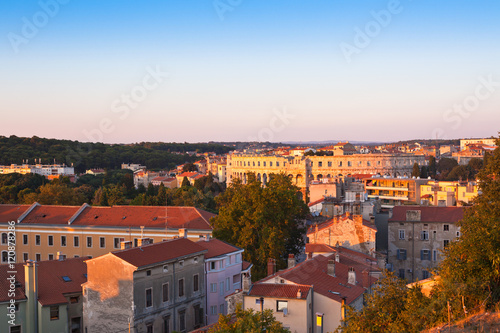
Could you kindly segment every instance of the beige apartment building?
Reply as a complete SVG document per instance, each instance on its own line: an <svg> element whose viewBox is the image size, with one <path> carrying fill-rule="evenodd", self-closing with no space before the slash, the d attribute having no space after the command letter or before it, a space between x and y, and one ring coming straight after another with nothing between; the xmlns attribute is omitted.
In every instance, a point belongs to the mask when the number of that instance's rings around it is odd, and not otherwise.
<svg viewBox="0 0 500 333"><path fill-rule="evenodd" d="M415 206L395 206L391 216L388 221L388 261L396 275L411 282L429 278L432 269L436 268L442 259L441 252L449 243L460 237L460 230L456 223L463 218L464 207L437 207Z"/></svg>
<svg viewBox="0 0 500 333"><path fill-rule="evenodd" d="M472 202L474 198L478 196L479 186L474 182L442 181L429 180L426 184L420 185L420 189L421 203L436 206L460 206L462 202L468 204Z"/></svg>
<svg viewBox="0 0 500 333"><path fill-rule="evenodd" d="M52 206L35 203L31 205L0 205L1 262L5 264L8 260L8 221L15 221L16 243L15 253L17 262L23 262L29 259L37 261L55 259L58 252L67 258L88 256L95 257L121 249L121 242L130 241L136 247L142 239L149 238L155 243L178 237L180 231L191 239L196 240L206 235L211 235L212 231L209 220L214 214L192 207L131 206L93 207L86 204L79 206Z"/></svg>

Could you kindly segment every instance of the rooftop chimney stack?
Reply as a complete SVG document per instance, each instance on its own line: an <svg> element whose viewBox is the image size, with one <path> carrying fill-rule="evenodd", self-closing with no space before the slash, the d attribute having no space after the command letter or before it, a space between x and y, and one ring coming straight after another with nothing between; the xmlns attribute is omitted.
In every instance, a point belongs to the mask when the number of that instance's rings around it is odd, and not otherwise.
<svg viewBox="0 0 500 333"><path fill-rule="evenodd" d="M299 289L297 293L297 298L300 299L302 298L302 291Z"/></svg>
<svg viewBox="0 0 500 333"><path fill-rule="evenodd" d="M268 276L270 276L276 273L276 263L275 259L271 258L269 258L268 261Z"/></svg>
<svg viewBox="0 0 500 333"><path fill-rule="evenodd" d="M151 238L142 238L138 239L138 247L151 244L153 243Z"/></svg>
<svg viewBox="0 0 500 333"><path fill-rule="evenodd" d="M356 274L354 268L355 267L349 267L348 276L348 284L355 285L356 283Z"/></svg>
<svg viewBox="0 0 500 333"><path fill-rule="evenodd" d="M30 260L29 260L24 264L25 282L25 294L27 299L26 306L26 314L27 318L31 318L34 320L27 320L27 332L38 332L38 263Z"/></svg>
<svg viewBox="0 0 500 333"><path fill-rule="evenodd" d="M187 238L188 233L187 229L182 228L180 229L179 230L179 238Z"/></svg>
<svg viewBox="0 0 500 333"><path fill-rule="evenodd" d="M63 256L62 252L58 251L56 254L56 260L61 261L65 260L64 259L64 254Z"/></svg>
<svg viewBox="0 0 500 333"><path fill-rule="evenodd" d="M335 277L335 260L330 259L328 260L327 269L327 274L333 277Z"/></svg>
<svg viewBox="0 0 500 333"><path fill-rule="evenodd" d="M250 274L246 273L244 273L242 279L242 285L243 283L242 290L244 292L249 292L251 284L251 281Z"/></svg>
<svg viewBox="0 0 500 333"><path fill-rule="evenodd" d="M120 244L120 248L121 250L128 249L132 247L132 242L130 241L121 241Z"/></svg>
<svg viewBox="0 0 500 333"><path fill-rule="evenodd" d="M294 267L296 263L294 254L289 254L288 259L288 268L290 268Z"/></svg>
<svg viewBox="0 0 500 333"><path fill-rule="evenodd" d="M337 252L335 255L335 260L336 262L340 262L340 256Z"/></svg>

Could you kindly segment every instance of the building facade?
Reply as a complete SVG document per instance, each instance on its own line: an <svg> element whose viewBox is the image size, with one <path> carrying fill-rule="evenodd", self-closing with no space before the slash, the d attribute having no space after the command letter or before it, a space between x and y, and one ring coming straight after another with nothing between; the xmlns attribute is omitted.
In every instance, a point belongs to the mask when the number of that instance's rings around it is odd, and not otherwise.
<svg viewBox="0 0 500 333"><path fill-rule="evenodd" d="M421 185L426 184L430 180L426 179L412 178L399 177L401 178L383 177L372 177L364 180L367 197L373 199L380 198L381 208L393 208L393 207L409 203L417 204L420 203L421 193Z"/></svg>
<svg viewBox="0 0 500 333"><path fill-rule="evenodd" d="M393 208L392 216L388 221L388 261L396 275L411 282L429 278L431 270L436 267L442 259L441 251L450 243L460 237L460 230L456 223L463 218L464 207L436 207L414 206L398 206Z"/></svg>
<svg viewBox="0 0 500 333"><path fill-rule="evenodd" d="M187 332L204 325L205 286L204 275L204 248L185 238L179 239L113 252L87 261L88 271L88 280L83 286L84 302L83 307L84 325L86 332L110 332L127 331L135 333L170 332L176 331Z"/></svg>
<svg viewBox="0 0 500 333"><path fill-rule="evenodd" d="M86 256L95 257L120 249L122 241L130 241L135 247L142 238L149 238L155 243L168 239L178 237L180 231L187 231L189 239L196 240L212 233L212 228L209 221L214 214L192 207L131 206L93 207L86 204L79 206L51 206L35 203L31 205L0 205L0 232L2 236L0 247L2 264L7 261L8 249L7 235L9 231L8 222L15 221L16 235L16 262L23 262L29 259L38 261L54 259L59 251L67 257L82 257Z"/></svg>

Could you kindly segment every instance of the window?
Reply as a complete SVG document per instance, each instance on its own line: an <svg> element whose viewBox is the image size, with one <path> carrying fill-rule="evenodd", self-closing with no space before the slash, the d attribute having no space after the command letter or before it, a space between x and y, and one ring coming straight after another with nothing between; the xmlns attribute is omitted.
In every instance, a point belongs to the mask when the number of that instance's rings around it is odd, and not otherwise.
<svg viewBox="0 0 500 333"><path fill-rule="evenodd" d="M339 161L339 167L342 167L342 161Z"/></svg>
<svg viewBox="0 0 500 333"><path fill-rule="evenodd" d="M166 273L168 272L168 265L164 265L163 268L163 272Z"/></svg>
<svg viewBox="0 0 500 333"><path fill-rule="evenodd" d="M167 316L163 318L163 321L164 333L169 333L170 331L170 316Z"/></svg>
<svg viewBox="0 0 500 333"><path fill-rule="evenodd" d="M405 270L403 269L399 269L399 278L404 279L405 277Z"/></svg>
<svg viewBox="0 0 500 333"><path fill-rule="evenodd" d="M228 256L226 259L226 266L232 265L231 264L231 256Z"/></svg>
<svg viewBox="0 0 500 333"><path fill-rule="evenodd" d="M397 259L400 260L406 260L407 258L407 253L406 249L398 249L397 252Z"/></svg>
<svg viewBox="0 0 500 333"><path fill-rule="evenodd" d="M48 244L49 246L53 246L53 235L48 235Z"/></svg>
<svg viewBox="0 0 500 333"><path fill-rule="evenodd" d="M54 258L53 254L48 254L48 260L53 260Z"/></svg>
<svg viewBox="0 0 500 333"><path fill-rule="evenodd" d="M8 252L6 251L2 251L2 263L7 263L8 261Z"/></svg>
<svg viewBox="0 0 500 333"><path fill-rule="evenodd" d="M193 306L194 314L195 318L194 319L195 328L196 328L200 327L203 322L204 313L203 312L199 304L197 304Z"/></svg>
<svg viewBox="0 0 500 333"><path fill-rule="evenodd" d="M87 248L91 248L92 246L92 238L93 237L89 236L87 238Z"/></svg>
<svg viewBox="0 0 500 333"><path fill-rule="evenodd" d="M35 256L35 260L37 261L41 261L41 254L40 253L36 253Z"/></svg>
<svg viewBox="0 0 500 333"><path fill-rule="evenodd" d="M271 162L273 161L269 162L270 167L274 166L273 165L273 162Z"/></svg>
<svg viewBox="0 0 500 333"><path fill-rule="evenodd" d="M429 272L427 270L423 270L422 273L422 278L424 279L428 279L429 277Z"/></svg>
<svg viewBox="0 0 500 333"><path fill-rule="evenodd" d="M450 225L447 224L443 225L443 231L449 231L449 226Z"/></svg>
<svg viewBox="0 0 500 333"><path fill-rule="evenodd" d="M66 236L61 236L61 246L65 247L66 245Z"/></svg>
<svg viewBox="0 0 500 333"><path fill-rule="evenodd" d="M21 325L18 325L14 326L10 326L10 330L9 333L21 333Z"/></svg>
<svg viewBox="0 0 500 333"><path fill-rule="evenodd" d="M162 301L164 302L168 302L169 300L169 285L170 284L166 283L162 285Z"/></svg>
<svg viewBox="0 0 500 333"><path fill-rule="evenodd" d="M216 262L212 261L210 264L210 270L215 270L216 268Z"/></svg>
<svg viewBox="0 0 500 333"><path fill-rule="evenodd" d="M212 293L216 293L217 291L217 283L211 283L210 286L210 290Z"/></svg>
<svg viewBox="0 0 500 333"><path fill-rule="evenodd" d="M35 245L39 246L41 242L41 236L39 235L35 235Z"/></svg>
<svg viewBox="0 0 500 333"><path fill-rule="evenodd" d="M114 238L114 248L118 249L119 247L120 249L120 245L121 241L125 240L123 239L125 238Z"/></svg>
<svg viewBox="0 0 500 333"><path fill-rule="evenodd" d="M279 166L279 162L277 160L276 165L278 168Z"/></svg>
<svg viewBox="0 0 500 333"><path fill-rule="evenodd" d="M322 167L322 161L319 161L318 163L318 167Z"/></svg>
<svg viewBox="0 0 500 333"><path fill-rule="evenodd" d="M178 295L179 297L183 297L184 295L184 279L179 279L178 282Z"/></svg>
<svg viewBox="0 0 500 333"><path fill-rule="evenodd" d="M100 237L100 248L104 248L106 247L105 242L105 237Z"/></svg>
<svg viewBox="0 0 500 333"><path fill-rule="evenodd" d="M193 291L196 292L199 290L199 275L197 274L193 276Z"/></svg>
<svg viewBox="0 0 500 333"><path fill-rule="evenodd" d="M230 289L230 279L228 276L226 279L226 291L229 291Z"/></svg>
<svg viewBox="0 0 500 333"><path fill-rule="evenodd" d="M220 314L224 314L224 304L220 304L219 308L219 312Z"/></svg>
<svg viewBox="0 0 500 333"><path fill-rule="evenodd" d="M433 261L437 261L437 250L433 250Z"/></svg>
<svg viewBox="0 0 500 333"><path fill-rule="evenodd" d="M450 241L448 240L444 240L443 243L444 248L445 248L449 245Z"/></svg>
<svg viewBox="0 0 500 333"><path fill-rule="evenodd" d="M421 260L431 260L430 255L430 250L421 250Z"/></svg>
<svg viewBox="0 0 500 333"><path fill-rule="evenodd" d="M74 247L79 247L79 236L74 236Z"/></svg>
<svg viewBox="0 0 500 333"><path fill-rule="evenodd" d="M405 230L399 230L399 238L400 240L404 240L405 238Z"/></svg>
<svg viewBox="0 0 500 333"><path fill-rule="evenodd" d="M151 324L147 324L146 327L146 333L153 333L153 325Z"/></svg>
<svg viewBox="0 0 500 333"><path fill-rule="evenodd" d="M263 164L264 168L266 166L266 162L264 160Z"/></svg>
<svg viewBox="0 0 500 333"><path fill-rule="evenodd" d="M8 237L7 233L2 233L1 236L1 244L5 245L6 244L8 243Z"/></svg>
<svg viewBox="0 0 500 333"><path fill-rule="evenodd" d="M179 331L183 332L184 331L186 330L185 314L185 310L181 310L180 312L179 310Z"/></svg>
<svg viewBox="0 0 500 333"><path fill-rule="evenodd" d="M216 315L217 313L217 306L210 306L210 314L212 315Z"/></svg>
<svg viewBox="0 0 500 333"><path fill-rule="evenodd" d="M222 295L220 296L224 295L224 283L222 280L219 285L219 295Z"/></svg>
<svg viewBox="0 0 500 333"><path fill-rule="evenodd" d="M75 304L79 302L79 296L74 296L70 297L70 303Z"/></svg>
<svg viewBox="0 0 500 333"><path fill-rule="evenodd" d="M288 306L287 303L289 302L285 301L282 301L278 300L277 303L277 307L276 311L279 312L283 312L285 308L286 310Z"/></svg>
<svg viewBox="0 0 500 333"><path fill-rule="evenodd" d="M27 234L23 234L23 245L28 245L28 236Z"/></svg>
<svg viewBox="0 0 500 333"><path fill-rule="evenodd" d="M151 270L146 270L146 276L151 276Z"/></svg>
<svg viewBox="0 0 500 333"><path fill-rule="evenodd" d="M145 297L146 295L145 304L146 308L151 307L152 307L153 304L152 299L152 288L149 288L145 290Z"/></svg>
<svg viewBox="0 0 500 333"><path fill-rule="evenodd" d="M233 274L233 284L236 284L240 282L240 276L239 274L235 274L234 276Z"/></svg>
<svg viewBox="0 0 500 333"><path fill-rule="evenodd" d="M332 162L330 161L328 161L328 167L332 167Z"/></svg>
<svg viewBox="0 0 500 333"><path fill-rule="evenodd" d="M23 260L24 262L28 261L29 257L28 258L28 253L23 253Z"/></svg>
<svg viewBox="0 0 500 333"><path fill-rule="evenodd" d="M425 230L423 231L421 231L421 240L424 241L429 240L429 232Z"/></svg>
<svg viewBox="0 0 500 333"><path fill-rule="evenodd" d="M456 233L456 237L460 237L460 231L457 231Z"/></svg>
<svg viewBox="0 0 500 333"><path fill-rule="evenodd" d="M50 320L58 320L59 318L59 307L57 306L51 306L50 309Z"/></svg>

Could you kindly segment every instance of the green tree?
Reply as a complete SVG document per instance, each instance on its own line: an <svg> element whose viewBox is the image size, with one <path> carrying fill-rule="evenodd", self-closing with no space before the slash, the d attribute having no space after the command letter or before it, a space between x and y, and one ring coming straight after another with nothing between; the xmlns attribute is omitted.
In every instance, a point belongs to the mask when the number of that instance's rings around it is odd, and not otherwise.
<svg viewBox="0 0 500 333"><path fill-rule="evenodd" d="M442 180L446 179L448 175L454 167L456 167L458 164L457 160L456 160L452 158L441 158L438 164L437 169L440 173L440 179Z"/></svg>
<svg viewBox="0 0 500 333"><path fill-rule="evenodd" d="M186 163L183 165L182 172L194 172L198 171L196 165L195 165L192 163Z"/></svg>
<svg viewBox="0 0 500 333"><path fill-rule="evenodd" d="M253 263L252 278L258 280L266 275L266 264L269 257L277 260L278 268L285 268L288 254L298 254L303 244L303 234L305 230L303 223L308 211L307 205L297 196L299 188L293 185L289 177L284 174L273 175L264 188L256 178L255 174L249 173L247 184L243 184L238 179L222 194L216 197L219 214L211 220L214 229L213 233L215 237L245 249L244 255L245 259Z"/></svg>
<svg viewBox="0 0 500 333"><path fill-rule="evenodd" d="M487 161L484 167L478 175L481 194L474 201L474 206L466 208L463 220L459 221L461 236L457 241L452 242L444 251L444 259L439 268L439 273L443 281L441 288L443 293L447 292L455 298L459 295L465 295L467 308L479 306L484 302L486 307L492 306L500 301L500 148L496 148ZM497 139L496 144L500 146L500 139Z"/></svg>
<svg viewBox="0 0 500 333"><path fill-rule="evenodd" d="M254 333L268 332L273 333L287 333L290 331L284 328L281 322L277 321L273 314L272 310L266 309L263 313L254 311L253 309L246 310L242 310L241 306L237 306L234 316L230 314L226 315L220 315L218 321L213 328L208 331L210 333L243 333L247 332Z"/></svg>
<svg viewBox="0 0 500 333"><path fill-rule="evenodd" d="M428 174L427 167L426 166L422 166L420 170L420 177L423 178L428 178L429 175Z"/></svg>
<svg viewBox="0 0 500 333"><path fill-rule="evenodd" d="M190 185L190 183L187 177L184 177L181 184L181 187L189 187Z"/></svg>
<svg viewBox="0 0 500 333"><path fill-rule="evenodd" d="M429 161L428 171L428 175L434 178L436 177L437 169L436 160L434 156L430 156Z"/></svg>
<svg viewBox="0 0 500 333"><path fill-rule="evenodd" d="M413 168L411 176L414 177L420 177L420 168L418 164L418 163L415 162L413 166Z"/></svg>

